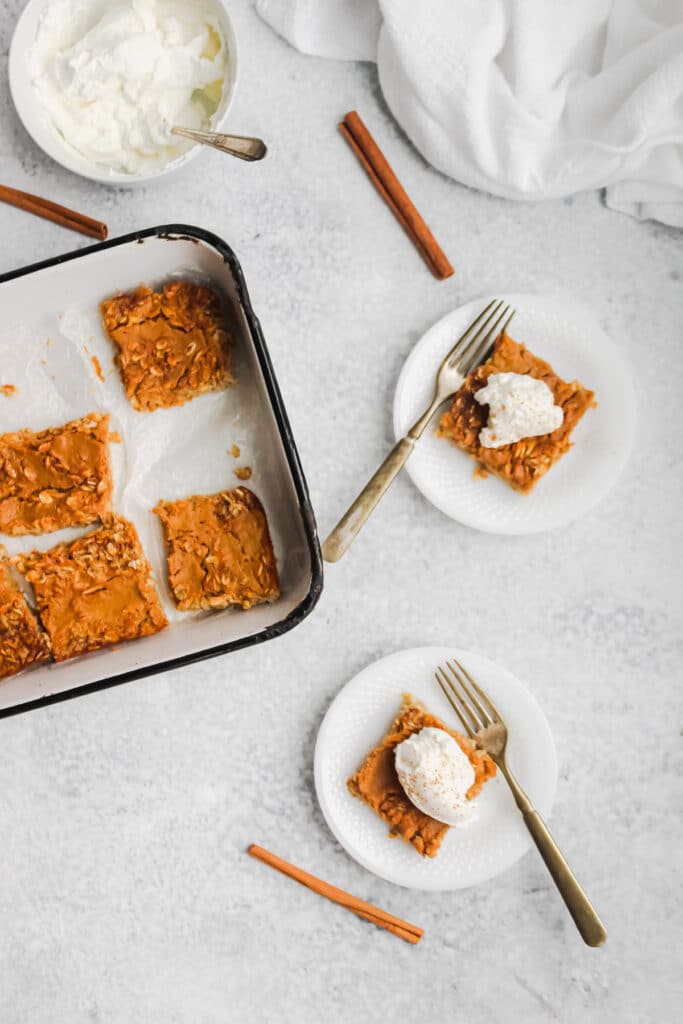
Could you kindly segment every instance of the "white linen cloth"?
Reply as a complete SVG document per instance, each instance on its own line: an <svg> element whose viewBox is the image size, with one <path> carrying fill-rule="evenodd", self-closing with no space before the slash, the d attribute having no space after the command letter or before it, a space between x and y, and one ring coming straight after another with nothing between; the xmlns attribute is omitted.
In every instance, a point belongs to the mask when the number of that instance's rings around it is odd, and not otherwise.
<svg viewBox="0 0 683 1024"><path fill-rule="evenodd" d="M535 200L563 196L586 189L607 187L607 205L635 216L683 227L683 0L256 0L257 9L278 33L303 52L340 59L377 60L381 87L392 113L420 152L439 170L465 184L511 199Z"/></svg>

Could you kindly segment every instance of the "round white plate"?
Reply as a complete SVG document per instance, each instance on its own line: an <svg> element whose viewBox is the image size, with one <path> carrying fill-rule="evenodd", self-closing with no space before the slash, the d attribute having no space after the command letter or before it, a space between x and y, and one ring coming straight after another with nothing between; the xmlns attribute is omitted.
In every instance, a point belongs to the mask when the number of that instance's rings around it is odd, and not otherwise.
<svg viewBox="0 0 683 1024"><path fill-rule="evenodd" d="M474 528L498 534L528 534L563 526L586 512L608 492L623 469L631 451L635 432L635 394L631 371L620 349L604 332L583 305L564 297L515 294L498 296L512 304L517 312L510 329L512 337L526 344L533 353L550 362L558 374L568 380L576 379L595 392L598 407L587 412L572 434L574 446L539 482L530 494L520 494L493 476L483 480L474 477L475 461L445 439L436 436L437 415L406 464L406 470L427 499L448 516ZM492 297L474 300L447 315L424 334L409 356L400 375L394 399L394 429L397 438L403 436L432 399L435 373L444 355Z"/></svg>
<svg viewBox="0 0 683 1024"><path fill-rule="evenodd" d="M399 839L389 839L388 827L368 806L348 792L346 781L360 766L368 752L381 740L400 708L403 692L408 692L451 727L459 728L458 720L434 679L435 668L454 655L491 697L509 727L509 765L542 815L548 816L553 802L557 777L556 753L549 725L533 696L511 673L482 655L451 647L423 647L398 652L371 664L343 687L331 705L320 728L315 749L315 783L319 802L330 829L349 854L366 868L390 882L421 890L454 890L476 885L501 873L518 860L532 843L506 784L500 775L486 783L477 801L478 817L468 828L449 830L435 859L422 858L411 845Z"/></svg>

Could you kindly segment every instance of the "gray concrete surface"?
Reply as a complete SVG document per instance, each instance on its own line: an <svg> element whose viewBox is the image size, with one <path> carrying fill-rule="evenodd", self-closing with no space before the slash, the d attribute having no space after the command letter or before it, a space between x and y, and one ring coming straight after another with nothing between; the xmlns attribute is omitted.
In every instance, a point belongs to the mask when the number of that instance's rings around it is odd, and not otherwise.
<svg viewBox="0 0 683 1024"><path fill-rule="evenodd" d="M391 397L403 359L426 327L462 301L494 291L567 291L586 300L638 370L639 438L628 472L598 508L562 532L514 540L479 534L445 519L401 478L346 560L329 568L319 608L300 628L271 644L0 723L0 1022L6 1024L217 1024L230 1021L283 1022L426 1021L635 1024L671 1021L683 995L676 953L681 937L680 833L681 493L683 264L680 233L609 212L595 193L529 207L469 191L432 171L402 138L383 105L373 66L320 61L296 54L259 21L246 0L233 3L243 62L233 127L265 136L272 152L262 165L250 166L210 153L180 178L129 191L91 185L49 162L26 135L11 106L6 83L7 49L21 0L1 0L0 182L43 194L108 221L112 235L163 222L193 222L223 235L239 254L282 386L323 536L391 442ZM447 643L478 647L510 667L534 690L554 730L562 770L552 826L608 924L610 941L602 951L584 949L538 858L530 853L513 870L482 888L445 896L404 891L372 877L342 852L322 820L311 781L316 728L342 683L371 660L405 646ZM433 280L365 179L334 127L341 114L354 106L362 112L458 269L446 284ZM243 851L252 840L426 928L425 940L412 949L250 860ZM0 272L67 251L86 240L2 206Z"/></svg>

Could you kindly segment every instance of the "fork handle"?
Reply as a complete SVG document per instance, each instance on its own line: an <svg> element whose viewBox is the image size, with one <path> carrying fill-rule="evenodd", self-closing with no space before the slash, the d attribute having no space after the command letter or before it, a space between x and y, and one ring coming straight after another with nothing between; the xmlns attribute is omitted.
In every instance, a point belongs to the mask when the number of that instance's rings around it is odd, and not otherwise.
<svg viewBox="0 0 683 1024"><path fill-rule="evenodd" d="M539 813L534 808L526 794L506 767L502 768L512 791L519 810L541 856L585 943L590 946L595 947L603 945L607 938L607 932L598 915L565 859L560 849Z"/></svg>
<svg viewBox="0 0 683 1024"><path fill-rule="evenodd" d="M539 813L535 809L523 814L526 825L585 943L590 946L595 947L603 945L607 938L607 932L591 902L571 870L560 849Z"/></svg>
<svg viewBox="0 0 683 1024"><path fill-rule="evenodd" d="M414 448L415 439L407 435L398 442L329 535L322 546L323 557L328 562L335 562L342 557L371 514L378 503L404 465Z"/></svg>

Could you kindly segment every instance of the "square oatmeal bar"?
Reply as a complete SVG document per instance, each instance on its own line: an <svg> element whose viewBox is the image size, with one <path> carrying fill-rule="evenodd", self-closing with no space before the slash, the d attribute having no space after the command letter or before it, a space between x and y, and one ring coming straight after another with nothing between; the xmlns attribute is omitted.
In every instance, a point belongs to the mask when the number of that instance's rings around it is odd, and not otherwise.
<svg viewBox="0 0 683 1024"><path fill-rule="evenodd" d="M167 547L169 580L177 606L182 610L221 608L236 605L246 609L256 604L275 600L279 595L279 581L275 557L265 512L259 498L245 486L211 495L195 496L171 502L161 500L154 510L162 522Z"/></svg>
<svg viewBox="0 0 683 1024"><path fill-rule="evenodd" d="M587 410L595 406L594 393L576 381L568 382L559 377L548 363L533 354L525 347L504 334L497 342L491 357L468 376L454 397L452 405L441 417L438 433L476 459L482 471L498 476L514 489L524 493L529 492L543 475L570 449L572 432ZM551 433L527 438L496 448L484 447L478 437L488 421L488 406L479 404L473 395L485 385L490 375L500 373L526 374L545 383L553 394L555 404L563 410L563 423Z"/></svg>
<svg viewBox="0 0 683 1024"><path fill-rule="evenodd" d="M230 365L231 340L219 297L211 289L188 282L172 282L158 292L145 287L104 301L101 306L104 327L117 349L116 360L127 396L135 410L148 411L180 405L203 393L223 389L234 382Z"/></svg>
<svg viewBox="0 0 683 1024"><path fill-rule="evenodd" d="M59 545L47 551L18 555L12 560L33 587L39 614L50 638L55 659L60 661L112 644L152 634L168 624L151 578L151 571L133 524L119 516L111 516L100 528L70 543Z"/></svg>
<svg viewBox="0 0 683 1024"><path fill-rule="evenodd" d="M86 417L38 432L24 430L0 435L0 532L12 535L40 534L68 527L93 524L111 509L112 481L108 450L109 416L91 413Z"/></svg>
<svg viewBox="0 0 683 1024"><path fill-rule="evenodd" d="M432 715L408 694L404 694L401 708L382 740L368 754L364 762L347 783L349 791L368 805L389 827L390 837L399 837L413 846L421 856L435 857L450 826L419 810L410 800L399 781L394 762L396 747L409 736L426 728L441 728L453 737L466 755L474 770L474 782L467 794L468 800L477 796L486 782L496 775L497 768L487 753L476 748L473 742L461 734L447 728L441 720Z"/></svg>
<svg viewBox="0 0 683 1024"><path fill-rule="evenodd" d="M21 671L31 665L48 659L50 655L50 644L47 635L41 630L36 617L32 614L24 597L12 578L10 568L2 559L3 553L0 549L0 680Z"/></svg>

